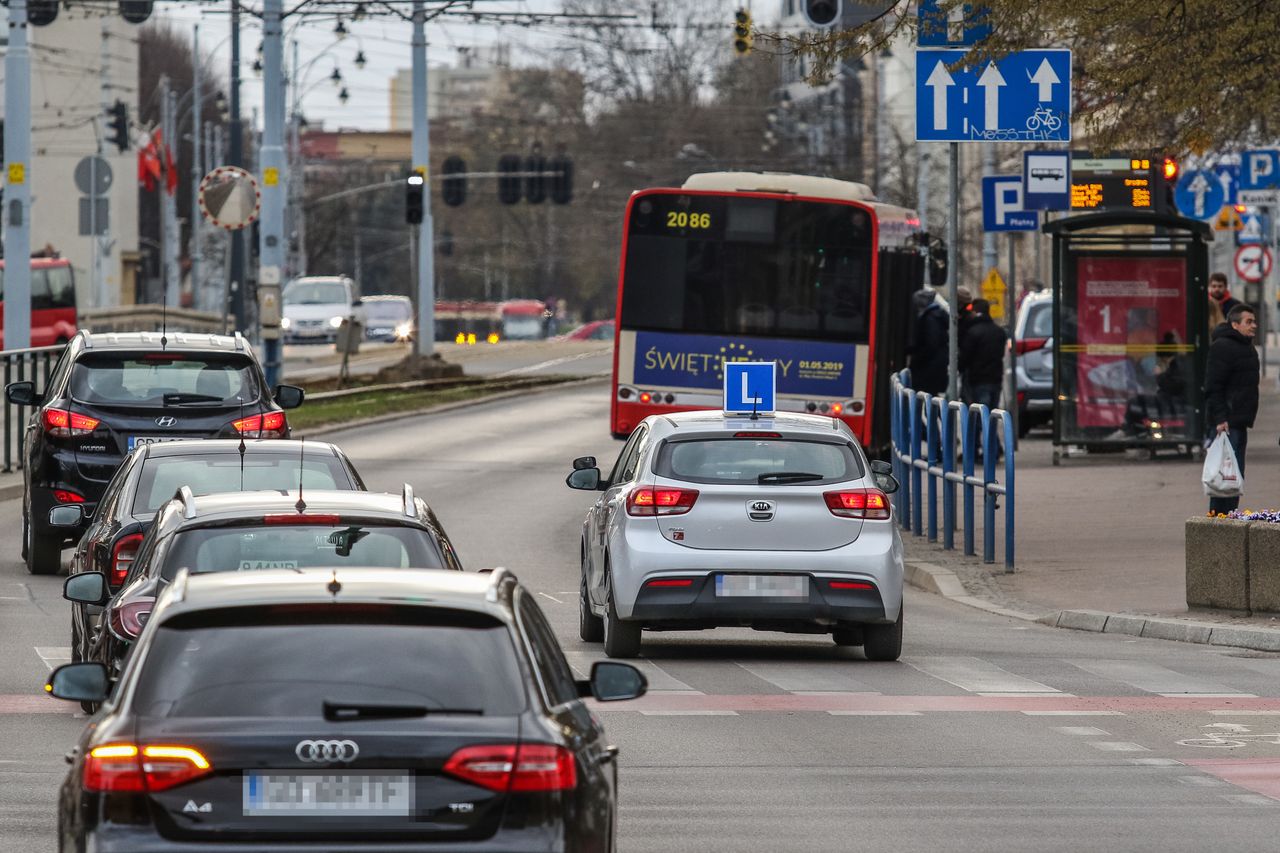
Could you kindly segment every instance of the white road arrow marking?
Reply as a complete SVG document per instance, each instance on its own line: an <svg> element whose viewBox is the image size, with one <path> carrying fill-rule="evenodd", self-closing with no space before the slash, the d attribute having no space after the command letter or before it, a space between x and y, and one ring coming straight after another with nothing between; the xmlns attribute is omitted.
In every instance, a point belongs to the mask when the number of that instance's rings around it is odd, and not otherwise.
<svg viewBox="0 0 1280 853"><path fill-rule="evenodd" d="M1233 182L1231 174L1226 171L1218 172L1218 179L1224 195L1224 199L1230 200L1231 196L1231 189Z"/></svg>
<svg viewBox="0 0 1280 853"><path fill-rule="evenodd" d="M987 66L978 80L977 85L984 88L985 100L985 130L999 130L999 89L1007 83L994 62Z"/></svg>
<svg viewBox="0 0 1280 853"><path fill-rule="evenodd" d="M1061 82L1046 57L1042 62L1034 74L1028 74L1029 81L1038 86L1038 100L1043 103L1052 100L1052 86Z"/></svg>
<svg viewBox="0 0 1280 853"><path fill-rule="evenodd" d="M1196 218L1203 218L1205 215L1205 197L1210 189L1210 184L1201 171L1192 180L1188 186L1189 192L1195 196L1194 209L1194 214Z"/></svg>
<svg viewBox="0 0 1280 853"><path fill-rule="evenodd" d="M943 61L939 60L935 67L928 77L925 85L933 89L933 122L935 130L947 130L947 94L948 88L954 85L954 80L947 70Z"/></svg>

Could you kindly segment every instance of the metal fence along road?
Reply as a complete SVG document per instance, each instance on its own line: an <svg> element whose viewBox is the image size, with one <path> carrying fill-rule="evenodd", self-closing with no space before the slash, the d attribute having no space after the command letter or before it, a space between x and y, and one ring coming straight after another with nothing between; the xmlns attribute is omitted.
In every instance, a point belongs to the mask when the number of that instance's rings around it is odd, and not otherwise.
<svg viewBox="0 0 1280 853"><path fill-rule="evenodd" d="M29 380L34 382L37 394L43 393L54 365L66 345L59 344L51 346L1 351L0 358L3 362L4 384ZM7 473L22 467L24 431L29 413L29 407L10 404L6 398L3 403L3 472Z"/></svg>

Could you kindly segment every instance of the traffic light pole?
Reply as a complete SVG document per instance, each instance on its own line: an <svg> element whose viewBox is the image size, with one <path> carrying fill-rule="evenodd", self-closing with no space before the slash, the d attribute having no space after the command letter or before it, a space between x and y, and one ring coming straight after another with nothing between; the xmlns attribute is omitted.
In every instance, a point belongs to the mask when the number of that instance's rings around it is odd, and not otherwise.
<svg viewBox="0 0 1280 853"><path fill-rule="evenodd" d="M30 213L30 175L28 170L31 138L30 73L30 54L27 41L28 31L27 0L10 0L8 14L9 21L8 44L5 57L5 106L4 141L6 164L6 185L4 197L4 249L8 259L4 287L8 307L3 318L4 348L10 350L30 347Z"/></svg>
<svg viewBox="0 0 1280 853"><path fill-rule="evenodd" d="M420 357L431 356L434 348L434 302L435 298L433 256L434 249L429 172L429 128L427 108L427 64L425 26L425 10L423 0L414 0L412 11L412 78L413 100L412 153L414 170L423 176L423 221L418 225L417 254L417 271L415 355Z"/></svg>
<svg viewBox="0 0 1280 853"><path fill-rule="evenodd" d="M227 164L243 167L243 133L240 109L240 0L232 0L231 23L231 76L229 105L230 113ZM229 304L223 306L224 313L229 307L235 329L244 331L246 323L245 296L246 289L245 274L246 263L245 254L246 239L243 231L229 233Z"/></svg>
<svg viewBox="0 0 1280 853"><path fill-rule="evenodd" d="M258 317L272 320L274 325L263 324L261 337L264 356L264 370L268 385L273 387L278 383L281 369L280 328L276 319L280 314L280 288L285 256L284 224L286 175L287 169L284 147L285 101L284 95L282 22L283 0L263 0L263 62L264 110L263 139L260 155L262 204L259 232L259 293L260 305L274 299L275 311L258 311Z"/></svg>

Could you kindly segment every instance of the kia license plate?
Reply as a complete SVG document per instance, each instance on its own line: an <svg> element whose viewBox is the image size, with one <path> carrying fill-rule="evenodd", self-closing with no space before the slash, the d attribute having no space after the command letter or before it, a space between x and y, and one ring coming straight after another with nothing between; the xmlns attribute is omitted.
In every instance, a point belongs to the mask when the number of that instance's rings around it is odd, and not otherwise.
<svg viewBox="0 0 1280 853"><path fill-rule="evenodd" d="M327 816L409 816L413 807L413 776L403 773L356 774L297 774L246 772L243 778L243 806L245 815L254 816L274 815Z"/></svg>
<svg viewBox="0 0 1280 853"><path fill-rule="evenodd" d="M807 599L809 595L808 583L809 579L806 575L716 575L716 597L790 598L799 599Z"/></svg>
<svg viewBox="0 0 1280 853"><path fill-rule="evenodd" d="M191 438L190 436L167 435L165 436L130 436L128 439L128 448L131 452L135 447L142 445L181 440L187 440Z"/></svg>

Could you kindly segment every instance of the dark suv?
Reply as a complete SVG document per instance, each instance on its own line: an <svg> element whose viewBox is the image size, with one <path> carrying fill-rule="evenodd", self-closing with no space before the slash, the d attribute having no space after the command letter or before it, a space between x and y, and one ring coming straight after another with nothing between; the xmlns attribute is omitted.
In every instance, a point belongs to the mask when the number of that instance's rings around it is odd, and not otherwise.
<svg viewBox="0 0 1280 853"><path fill-rule="evenodd" d="M635 698L646 692L644 676L626 663L596 662L589 680L576 680L534 596L503 568L491 574L346 568L179 576L160 600L118 687L109 698L107 670L99 663L66 664L53 672L45 689L58 699L105 704L81 735L59 797L59 849L105 853L215 850L221 853L364 850L604 853L615 849L617 754L584 697L607 701ZM76 575L67 584L100 585L101 577Z"/></svg>
<svg viewBox="0 0 1280 853"><path fill-rule="evenodd" d="M168 333L91 334L82 330L70 341L51 374L44 392L37 395L33 381L14 382L6 386L6 397L11 404L33 407L24 435L23 555L31 574L57 573L63 546L78 539L83 530L51 527L47 515L58 504L81 504L86 518L91 516L106 487L127 454L138 444L183 439L224 437L287 438L290 432L284 411L302 404L303 389L281 384L271 394L258 361L244 337Z"/></svg>

